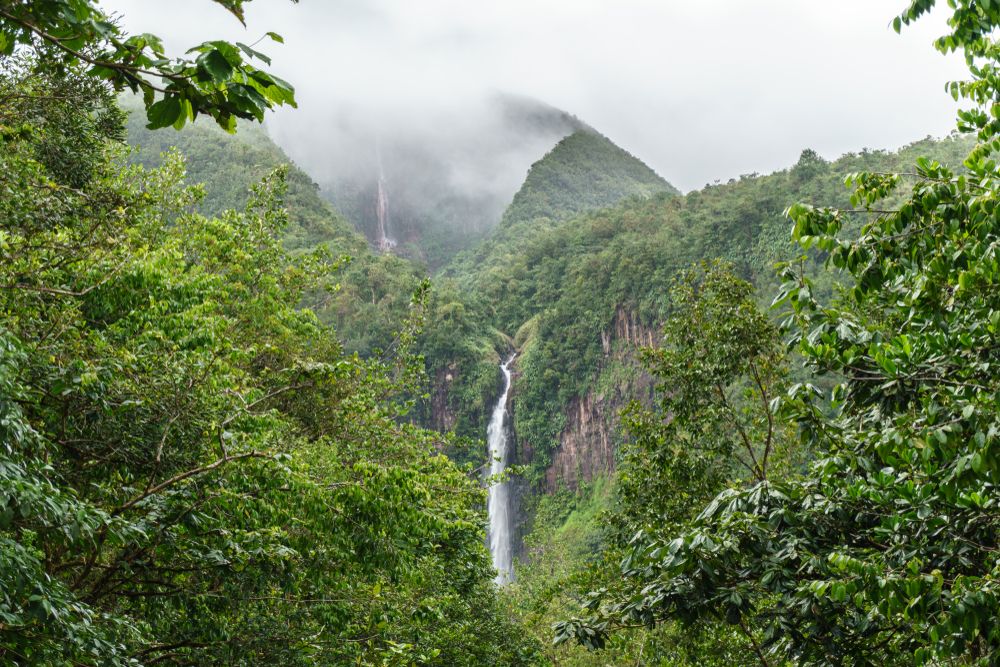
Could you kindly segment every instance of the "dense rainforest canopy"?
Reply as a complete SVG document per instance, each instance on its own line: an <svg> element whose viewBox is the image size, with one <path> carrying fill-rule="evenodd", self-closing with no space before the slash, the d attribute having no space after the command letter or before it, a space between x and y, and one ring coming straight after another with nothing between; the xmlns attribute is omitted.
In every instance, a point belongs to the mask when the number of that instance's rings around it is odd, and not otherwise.
<svg viewBox="0 0 1000 667"><path fill-rule="evenodd" d="M528 664L535 650L500 604L483 538L481 481L439 453L450 446L448 436L411 426L406 418L422 369L413 356L413 338L426 311L425 293L416 290L406 319L397 322L392 353L365 359L344 350L334 331L300 306L308 295L334 291L343 246L290 254L280 241L288 228L286 168L269 170L238 209L198 213L204 190L186 185L181 158L171 155L155 170L128 164L124 115L110 89L87 69L61 60L40 40L26 40L30 46L3 57L0 98L19 102L0 106L0 220L0 300L3 319L0 335L0 658L6 664L70 665L205 664Z"/></svg>
<svg viewBox="0 0 1000 667"><path fill-rule="evenodd" d="M626 478L615 514L633 532L623 547L618 579L590 595L586 618L560 623L559 636L599 648L616 628L673 621L685 624L727 624L740 628L760 664L995 664L1000 653L997 541L997 358L996 334L1000 321L996 164L990 157L1000 145L995 117L997 48L991 36L1000 14L990 3L952 2L951 32L937 42L940 50L964 49L974 79L950 86L952 94L988 108L960 112L960 130L977 132L978 142L958 173L922 157L910 173L856 172L845 177L853 191L849 207L825 208L797 203L788 209L795 239L806 252L815 248L839 280L834 295L820 295L801 263L787 264L775 303L787 314L783 326L814 380L832 379L829 392L805 381L776 396L751 349L723 364L749 365L754 380L747 383L747 405L724 418L733 424L720 434L704 431L717 420L714 356L704 353L689 355L687 367L673 362L685 339L669 329L664 351L650 354L651 371L665 382L659 417L632 423L636 441L626 449ZM690 461L691 453L663 456L663 449L694 438L702 449L723 445L736 433L753 463L745 474L677 523L677 494L648 484L678 469L709 485L718 473ZM806 468L780 475L763 471L776 424L794 427L813 460ZM727 318L731 346L752 344L738 317ZM897 30L925 13L934 2L916 2L894 23ZM699 308L713 309L719 291L702 289ZM694 359L708 367L680 385ZM772 395L764 419L747 411ZM683 407L674 403L691 385L696 393Z"/></svg>
<svg viewBox="0 0 1000 667"><path fill-rule="evenodd" d="M580 122L535 163L496 228L470 250L466 238L434 241L432 266L377 249L257 125L268 108L296 103L291 85L251 63L270 61L251 45L211 40L172 60L154 35L128 36L90 0L0 1L0 663L18 665L965 665L991 665L1000 660L1000 593L997 589L1000 278L995 150L1000 149L995 32L1000 9L986 0L949 1L950 29L937 48L965 52L973 79L947 88L968 105L952 138L919 141L895 153L866 150L829 162L808 149L788 171L744 177L683 195L637 159ZM497 588L486 545L483 437L499 388L498 362L517 350L512 403L523 548L512 585ZM607 469L583 473L581 460L566 462L565 433L584 405L601 405L615 452ZM900 31L932 8L934 0L913 0L893 25ZM552 473L558 459L577 467L571 480ZM244 1L214 0L242 21ZM445 222L431 214L427 233L444 235Z"/></svg>

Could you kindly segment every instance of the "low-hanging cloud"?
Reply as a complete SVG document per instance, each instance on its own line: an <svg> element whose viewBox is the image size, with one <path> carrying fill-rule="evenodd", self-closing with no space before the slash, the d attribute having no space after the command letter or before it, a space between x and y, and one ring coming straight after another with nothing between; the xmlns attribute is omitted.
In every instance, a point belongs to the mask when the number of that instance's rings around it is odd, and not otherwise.
<svg viewBox="0 0 1000 667"><path fill-rule="evenodd" d="M938 55L930 41L944 30L942 16L934 15L897 36L888 25L906 3L902 0L846 0L818 3L799 0L701 0L695 3L677 0L511 0L501 3L471 3L465 0L304 0L296 5L284 0L257 0L248 6L245 30L229 13L206 0L148 3L143 0L112 0L102 5L121 14L129 31L159 33L175 51L201 40L226 37L252 42L271 29L284 35L285 45L263 43L260 47L274 58L273 70L296 85L300 109L275 113L269 122L273 136L317 178L363 157L353 142L360 126L373 132L408 133L447 146L493 122L486 101L498 91L533 97L576 115L649 164L684 191L744 173L773 171L793 163L802 149L810 146L829 158L864 147L895 147L930 134L943 135L953 127L954 104L943 90L944 82L964 76L961 58ZM522 172L531 161L519 156L510 160Z"/></svg>

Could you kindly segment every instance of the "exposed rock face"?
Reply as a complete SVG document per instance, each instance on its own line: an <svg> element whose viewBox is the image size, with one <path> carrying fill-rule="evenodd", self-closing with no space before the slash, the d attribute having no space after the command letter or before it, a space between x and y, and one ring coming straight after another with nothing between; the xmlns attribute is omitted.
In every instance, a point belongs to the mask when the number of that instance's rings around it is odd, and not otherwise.
<svg viewBox="0 0 1000 667"><path fill-rule="evenodd" d="M610 473L614 470L618 414L630 397L651 398L653 382L649 376L641 372L628 386L618 387L609 395L595 395L593 391L572 400L566 411L566 425L559 437L559 444L553 452L552 462L545 474L545 491L552 493L561 485L574 489L582 482L590 481L597 475ZM619 306L609 327L601 333L602 347L605 359L635 363L635 354L639 346L653 346L656 341L656 328L641 323L634 313Z"/></svg>
<svg viewBox="0 0 1000 667"><path fill-rule="evenodd" d="M566 424L559 436L559 443L552 453L552 462L546 470L541 488L531 488L527 480L518 477L512 480L511 489L515 558L525 557L523 539L530 528L530 518L526 513L525 497L537 492L553 493L561 486L573 489L597 476L614 472L615 452L621 437L617 434L619 412L630 398L651 399L653 382L647 374L637 370L626 383L601 396L592 391L572 400L566 409ZM636 364L637 347L654 345L657 341L656 328L642 324L635 315L620 306L607 329L601 333L605 360L604 367L611 363ZM530 464L535 454L533 445L514 434L513 463ZM513 415L519 376L515 366L507 407L509 414Z"/></svg>
<svg viewBox="0 0 1000 667"><path fill-rule="evenodd" d="M559 447L554 451L552 463L546 471L545 484L547 492L554 492L560 483L574 490L581 481L589 481L597 474L611 472L614 468L614 450L611 433L621 402L616 395L610 399L603 396L595 397L591 392L584 396L575 398L567 409L567 427L561 432Z"/></svg>
<svg viewBox="0 0 1000 667"><path fill-rule="evenodd" d="M610 357L612 350L612 343L616 340L622 341L634 348L640 346L652 347L655 342L656 330L652 327L642 324L632 311L626 311L622 306L618 306L610 328L601 333L602 345L605 357Z"/></svg>
<svg viewBox="0 0 1000 667"><path fill-rule="evenodd" d="M531 488L525 479L516 476L511 482L511 511L513 516L515 557L523 556L523 534L530 526L525 511L524 497L539 492L553 493L561 486L573 489L597 476L614 472L615 452L620 440L617 430L619 412L630 398L651 399L653 382L649 375L638 371L625 374L631 379L601 395L592 391L573 399L567 407L565 424L540 488ZM657 341L657 328L644 324L631 312L619 306L607 328L600 334L605 360L598 372L613 363L626 366L636 364L637 347L654 345ZM451 392L461 370L453 363L435 373L432 385L430 403L430 426L440 432L455 429L457 419L451 400ZM518 465L531 463L535 454L533 445L514 434L511 462ZM515 363L507 406L512 422L520 374Z"/></svg>
<svg viewBox="0 0 1000 667"><path fill-rule="evenodd" d="M455 428L457 418L450 402L450 393L457 371L455 364L451 363L446 368L438 370L431 386L431 407L430 414L431 422L430 427L440 432L448 432Z"/></svg>

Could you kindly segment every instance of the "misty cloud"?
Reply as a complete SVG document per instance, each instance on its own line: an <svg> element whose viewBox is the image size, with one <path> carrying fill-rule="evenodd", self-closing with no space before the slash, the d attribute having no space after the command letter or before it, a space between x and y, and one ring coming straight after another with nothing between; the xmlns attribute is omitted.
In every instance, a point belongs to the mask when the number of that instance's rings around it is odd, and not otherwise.
<svg viewBox="0 0 1000 667"><path fill-rule="evenodd" d="M444 146L493 122L487 99L497 91L533 97L576 115L649 164L670 182L685 190L748 172L767 172L793 164L802 148L811 147L828 157L865 147L895 147L929 134L944 135L953 127L954 105L943 91L943 83L964 74L960 58L937 55L929 42L944 29L937 15L897 36L888 25L905 3L900 0L845 0L838 2L707 0L688 2L661 0L513 0L503 3L471 3L461 0L305 0L297 5L281 0L258 0L249 6L247 29L208 0L176 0L170 3L116 0L103 5L122 12L128 30L158 32L176 51L195 42L223 36L252 42L269 29L284 34L286 45L263 43L260 48L274 57L274 71L296 84L301 109L276 113L269 121L272 133L296 160L320 178L366 157L355 141L359 129L421 137ZM519 154L507 160L522 175L531 160ZM452 175L491 181L488 164L480 172Z"/></svg>

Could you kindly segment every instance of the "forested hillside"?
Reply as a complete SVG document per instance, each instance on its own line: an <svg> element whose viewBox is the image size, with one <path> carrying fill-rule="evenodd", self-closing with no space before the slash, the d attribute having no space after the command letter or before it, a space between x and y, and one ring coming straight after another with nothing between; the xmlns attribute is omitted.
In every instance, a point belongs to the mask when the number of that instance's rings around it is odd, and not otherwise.
<svg viewBox="0 0 1000 667"><path fill-rule="evenodd" d="M866 150L829 163L807 149L793 168L766 176L752 175L681 196L640 162L598 135L588 130L567 137L532 167L497 229L475 249L456 258L434 282L418 349L425 354L429 397L417 404L419 421L441 430L456 429L474 441L445 447L461 461L477 462L490 401L497 390L497 364L509 348L519 353L513 408L519 462L525 464L521 517L529 562L514 593L532 590L533 629L543 641L549 624L567 611L567 584L609 539L598 517L611 503L607 480L622 442L617 416L630 397L651 395L651 379L636 360L638 346L655 344L659 327L671 311L669 293L675 277L692 262L717 256L731 262L736 273L754 284L760 303L778 288L773 263L796 256L783 210L797 201L848 205L843 176L855 171L899 172L921 155L957 164L972 146L970 139L923 140L896 152ZM326 241L353 254L353 261L340 277L340 291L313 303L321 317L336 324L348 347L369 355L389 345L422 278L422 267L392 254L373 252L358 234L345 229L343 218L321 199L307 177L293 169L300 185L286 198L292 220L311 221L312 236L296 235L292 225L285 245L300 251ZM213 154L242 167L236 174L289 161L282 151L257 128L234 136L198 126L179 134L150 133L133 117L129 137L142 148L138 159L157 165L152 156L170 144L191 155L187 162L190 181L204 182L208 195L200 206L211 212L236 203L251 179L213 170ZM815 290L830 295L832 280L821 272ZM560 654L566 659L576 651L563 647ZM670 630L662 641L678 641ZM815 255L809 265L819 272ZM531 553L546 555L532 562Z"/></svg>
<svg viewBox="0 0 1000 667"><path fill-rule="evenodd" d="M526 179L503 215L502 224L506 226L541 218L560 220L582 212L611 206L630 196L648 197L659 192L677 194L677 190L640 161L592 129L580 130L561 140L546 156L531 166Z"/></svg>
<svg viewBox="0 0 1000 667"><path fill-rule="evenodd" d="M919 141L898 152L868 150L829 162L807 149L793 168L767 176L753 175L678 197L665 188L652 197L637 196L617 206L573 216L557 203L552 211L538 210L538 217L519 221L509 210L510 220L468 258L461 257L447 271L471 293L481 296L493 325L512 336L520 352L514 412L516 437L531 450L536 479L542 477L569 418L570 405L590 392L611 399L598 419L613 418L636 376L627 355L612 354L612 344L634 350L637 344L650 345L669 311L668 292L675 276L695 261L720 257L733 263L737 273L755 285L762 301L768 301L778 286L773 264L797 257L783 211L794 202L848 206L850 193L843 185L845 175L857 171L899 171L922 155L957 165L973 144L970 138ZM558 148L534 167L528 180L534 193L547 187L556 191L564 181L538 177L558 172L574 156ZM576 189L584 190L588 178L599 172L585 151L579 168L565 167L568 174L585 174ZM829 295L832 282L821 274L816 288ZM605 177L596 178L592 190L599 192ZM519 210L517 197L510 210Z"/></svg>
<svg viewBox="0 0 1000 667"><path fill-rule="evenodd" d="M298 153L320 182L322 194L375 245L391 249L393 253L418 261L435 273L458 253L476 246L499 222L502 214L523 179L523 171L562 138L585 127L577 118L534 99L496 93L472 108L436 113L419 126L409 113L402 112L402 117L370 118L361 113L333 112L329 127L308 129L293 134L288 145ZM328 143L306 135L314 132L321 137L334 133Z"/></svg>
<svg viewBox="0 0 1000 667"><path fill-rule="evenodd" d="M19 35L27 52L0 56L0 98L20 101L0 108L0 286L0 603L0 662L17 665L276 664L531 664L537 651L501 603L483 540L483 494L479 478L440 454L455 447L449 436L412 425L408 410L421 388L422 364L412 348L428 303L422 291L402 290L385 353L360 357L345 350L337 332L302 304L353 303L339 265L342 254L357 253L371 272L394 258L375 258L320 200L302 172L291 171L290 212L283 207L289 175L263 134L229 142L217 132L192 126L195 161L209 192L185 180L185 165L175 153L152 168L130 163L124 115L112 90L69 51L60 72L49 65L50 52L31 41L31 26L84 32L96 46L115 31L91 4L55 13L38 3L0 12L0 36ZM242 98L229 102L210 86L197 109L226 125L253 115ZM178 104L145 109L155 125L175 109L190 121L197 107ZM216 42L203 48L210 57L236 60L235 47ZM195 77L219 75L219 63L195 66ZM259 86L268 75L247 70ZM358 276L366 296L373 282Z"/></svg>
<svg viewBox="0 0 1000 667"><path fill-rule="evenodd" d="M550 216L500 229L458 279L475 292L488 295L493 321L504 331L514 331L519 357L513 401L514 435L532 492L524 501L526 522L533 527L524 539L527 562L514 589L543 639L549 624L573 609L569 591L587 581L586 568L615 541L601 515L613 505L610 480L626 437L618 416L631 398L651 402L653 378L639 362L639 347L663 344L662 325L677 307L671 295L676 280L693 262L722 257L736 275L752 284L752 299L765 308L780 285L773 264L798 257L784 211L795 202L851 207L851 192L843 186L847 174L863 171L891 173L904 170L922 156L957 165L975 144L971 136L924 140L894 152L867 150L828 162L807 149L793 168L770 175L750 175L680 197L667 194L629 200L620 205L554 222ZM650 645L675 660L709 660L698 640L688 646L674 629L665 628ZM719 665L736 664L742 640L717 629L705 639ZM805 270L813 277L812 292L823 299L831 297L836 278L822 267L823 254L810 253ZM583 651L562 647L557 655L568 664L602 664L605 658L580 656ZM847 234L860 233L855 221L848 222ZM629 646L631 634L618 639Z"/></svg>
<svg viewBox="0 0 1000 667"><path fill-rule="evenodd" d="M283 201L289 213L289 224L282 234L283 245L293 253L311 251L324 246L341 267L334 275L335 290L309 292L304 300L324 322L333 326L346 349L367 358L378 357L393 347L396 334L404 324L414 292L421 291L426 275L424 265L392 253L373 250L360 232L356 230L320 196L318 188L297 166L289 165L288 192ZM439 279L426 292L426 316L415 349L425 357L427 378L415 391L415 397L430 391L428 397L419 401L414 415L423 423L443 431L455 430L464 437L482 438L488 405L496 390L499 354L508 344L471 303L471 297L446 279ZM215 127L197 123L180 132L147 130L134 101L129 108L128 140L135 148L131 160L150 167L159 166L172 150L183 159L188 182L202 185L206 195L198 204L199 211L212 216L244 205L252 185L269 170L292 162L261 128L250 125L236 134L228 134ZM464 444L459 457L472 462L482 455Z"/></svg>
<svg viewBox="0 0 1000 667"><path fill-rule="evenodd" d="M217 215L226 210L240 208L245 204L250 187L278 166L289 165L284 203L291 214L288 228L284 231L284 244L290 250L308 249L322 243L330 243L340 250L354 254L362 252L365 246L364 239L347 221L319 197L318 189L309 176L291 162L269 137L265 128L249 122L241 123L238 134L229 134L205 120L192 124L181 131L155 131L147 129L144 110L135 98L123 97L121 106L128 111L128 141L135 148L130 160L149 168L162 164L164 154L174 149L183 157L188 181L204 185L205 194L198 204L198 211L206 215Z"/></svg>
<svg viewBox="0 0 1000 667"><path fill-rule="evenodd" d="M183 159L188 182L202 185L206 194L198 204L198 210L207 215L218 215L227 210L244 206L251 187L270 171L282 165L288 165L288 191L283 201L289 212L289 224L282 234L283 245L291 252L308 251L325 244L336 258L349 257L340 273L340 289L334 293L312 294L310 305L330 323L335 325L348 348L369 356L373 349L387 347L406 312L410 298L423 276L414 266L390 255L380 256L370 250L364 237L319 196L318 186L288 158L268 136L265 129L246 122L237 134L229 134L203 121L189 126L182 131L152 131L146 128L142 110L133 100L128 100L128 140L135 149L130 159L147 167L158 167L172 150Z"/></svg>
<svg viewBox="0 0 1000 667"><path fill-rule="evenodd" d="M964 52L971 80L947 87L964 104L955 133L889 151L865 149L828 161L809 148L785 171L750 175L682 194L642 162L572 115L527 98L493 96L475 119L465 109L438 116L453 125L421 127L420 115L361 117L339 109L303 155L317 173L298 167L261 124L270 109L297 104L294 87L272 73L261 42L208 41L172 58L153 34L129 35L92 0L0 3L0 664L17 666L283 665L607 667L989 666L1000 662L1000 375L1000 247L997 4L973 0L950 3L939 50ZM912 0L892 25L898 33L927 13L934 0ZM212 0L241 23L248 0ZM336 132L348 151L327 161Z"/></svg>

